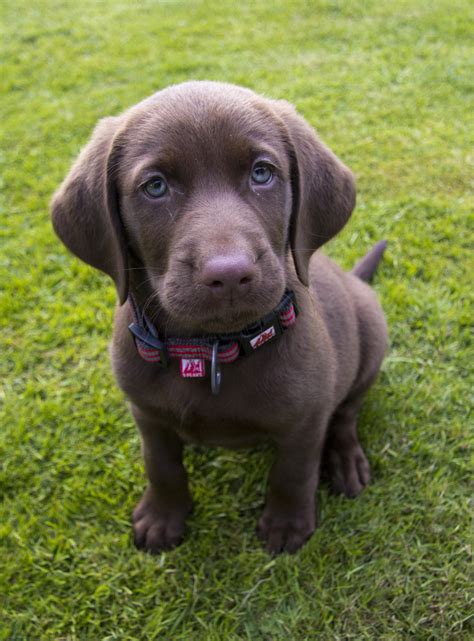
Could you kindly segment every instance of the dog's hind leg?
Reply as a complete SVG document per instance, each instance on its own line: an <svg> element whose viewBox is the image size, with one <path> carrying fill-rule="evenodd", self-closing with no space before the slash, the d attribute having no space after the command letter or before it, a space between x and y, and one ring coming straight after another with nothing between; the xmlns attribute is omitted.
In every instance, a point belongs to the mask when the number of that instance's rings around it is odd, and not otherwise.
<svg viewBox="0 0 474 641"><path fill-rule="evenodd" d="M329 478L332 488L336 493L343 494L351 498L357 496L370 481L370 466L358 439L357 430L357 415L362 404L364 392L345 401L337 408L330 421L323 456L324 472Z"/></svg>

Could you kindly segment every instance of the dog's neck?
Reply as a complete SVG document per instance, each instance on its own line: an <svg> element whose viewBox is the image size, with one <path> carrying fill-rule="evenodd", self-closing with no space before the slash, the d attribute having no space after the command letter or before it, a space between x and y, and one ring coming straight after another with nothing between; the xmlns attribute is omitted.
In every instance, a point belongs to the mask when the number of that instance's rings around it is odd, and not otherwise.
<svg viewBox="0 0 474 641"><path fill-rule="evenodd" d="M288 329L294 325L298 311L294 292L287 289L280 301L269 313L234 332L219 333L199 332L199 328L183 330L169 316L157 296L151 289L149 278L144 278L143 269L130 270L133 275L130 280L131 290L127 301L132 313L133 321L129 326L138 353L145 361L167 367L170 359L179 359L181 377L204 377L206 373L206 361L211 361L211 387L214 394L219 392L221 377L220 364L231 364L241 356L249 356L265 344L277 340Z"/></svg>
<svg viewBox="0 0 474 641"><path fill-rule="evenodd" d="M139 260L132 254L129 258L130 265L129 278L130 291L138 308L153 324L164 338L168 336L179 336L184 338L209 334L208 329L197 327L189 327L186 323L182 323L175 316L171 316L162 303L156 291L152 286L147 270ZM296 273L293 260L288 250L286 258L286 282L285 291L295 291L298 301L306 297L302 295L306 287L302 286ZM260 319L255 318L256 323Z"/></svg>
<svg viewBox="0 0 474 641"><path fill-rule="evenodd" d="M277 339L289 328L294 325L298 312L294 292L287 290L275 309L255 323L244 328L238 332L226 334L209 334L191 337L167 337L160 333L155 326L140 309L133 295L129 294L128 300L134 321L129 327L139 354L145 361L167 367L170 358L176 358L180 360L181 377L205 377L206 361L211 361L211 387L214 394L219 393L221 378L220 364L231 364L241 356L249 356L264 345Z"/></svg>

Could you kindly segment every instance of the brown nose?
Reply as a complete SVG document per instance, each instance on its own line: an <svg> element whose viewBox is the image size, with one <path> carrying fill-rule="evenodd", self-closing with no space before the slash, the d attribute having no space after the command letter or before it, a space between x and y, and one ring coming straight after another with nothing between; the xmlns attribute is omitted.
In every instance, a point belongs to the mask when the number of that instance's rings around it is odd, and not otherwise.
<svg viewBox="0 0 474 641"><path fill-rule="evenodd" d="M213 294L219 297L226 297L231 295L238 296L247 292L255 275L254 264L248 256L244 254L227 255L222 255L216 256L208 260L203 266L201 274L201 281L211 290Z"/></svg>

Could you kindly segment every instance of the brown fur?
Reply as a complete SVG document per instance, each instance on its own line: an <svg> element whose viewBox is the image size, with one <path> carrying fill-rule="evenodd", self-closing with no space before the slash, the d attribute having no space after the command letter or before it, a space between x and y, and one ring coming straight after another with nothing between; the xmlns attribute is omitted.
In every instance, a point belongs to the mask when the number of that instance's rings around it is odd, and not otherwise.
<svg viewBox="0 0 474 641"><path fill-rule="evenodd" d="M53 227L66 245L83 260L113 277L121 303L116 310L111 356L117 381L130 400L132 411L141 434L148 486L133 515L136 545L152 552L172 547L182 541L186 516L192 505L182 458L183 441L240 448L267 439L276 445L276 459L270 474L266 504L257 529L270 552L295 551L310 537L315 527L315 492L319 481L322 452L335 490L355 497L369 481L369 465L357 439L356 418L363 396L376 377L387 344L384 316L372 290L356 275L345 273L316 249L343 228L356 202L353 175L327 148L288 103L261 98L247 89L219 83L193 82L164 89L118 117L102 120L52 201ZM213 397L208 379L181 379L176 360L166 369L141 359L126 328L132 319L126 295L131 291L162 333L173 336L236 331L266 314L278 304L286 287L295 291L300 311L296 324L273 343L224 367L221 394ZM226 297L217 296L207 277L217 262L247 267L249 284ZM162 199L150 199L140 186L159 171L165 176L170 190ZM257 159L272 163L275 175L270 185L256 185L248 178Z"/></svg>

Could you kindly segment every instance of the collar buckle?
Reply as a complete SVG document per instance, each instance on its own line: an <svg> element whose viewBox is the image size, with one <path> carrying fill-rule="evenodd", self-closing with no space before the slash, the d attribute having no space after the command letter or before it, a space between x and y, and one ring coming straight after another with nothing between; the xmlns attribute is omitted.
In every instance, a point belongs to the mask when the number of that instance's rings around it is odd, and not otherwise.
<svg viewBox="0 0 474 641"><path fill-rule="evenodd" d="M154 336L136 323L131 323L128 327L129 330L134 337L137 349L144 360L155 362L165 369L168 365L168 355L166 345L158 337Z"/></svg>

